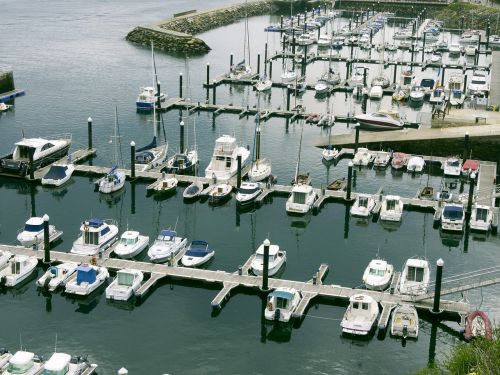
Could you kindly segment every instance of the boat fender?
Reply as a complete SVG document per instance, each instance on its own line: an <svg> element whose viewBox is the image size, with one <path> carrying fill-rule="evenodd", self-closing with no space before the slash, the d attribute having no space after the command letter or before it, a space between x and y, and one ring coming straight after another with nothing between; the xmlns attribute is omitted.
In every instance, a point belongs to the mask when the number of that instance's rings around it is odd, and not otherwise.
<svg viewBox="0 0 500 375"><path fill-rule="evenodd" d="M267 308L269 311L273 311L273 306L272 302L269 301L267 305Z"/></svg>

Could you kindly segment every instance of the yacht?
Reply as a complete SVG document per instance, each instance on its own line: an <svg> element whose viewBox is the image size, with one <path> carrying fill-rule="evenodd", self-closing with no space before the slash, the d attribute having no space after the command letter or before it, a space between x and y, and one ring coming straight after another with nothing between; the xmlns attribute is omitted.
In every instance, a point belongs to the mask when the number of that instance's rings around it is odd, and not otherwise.
<svg viewBox="0 0 500 375"><path fill-rule="evenodd" d="M125 259L129 259L134 257L141 253L149 244L149 236L140 235L139 231L131 231L127 230L122 234L120 239L116 245L114 246L113 251L118 257Z"/></svg>
<svg viewBox="0 0 500 375"><path fill-rule="evenodd" d="M384 151L377 151L375 154L374 164L374 168L385 168L389 165L391 157L391 153Z"/></svg>
<svg viewBox="0 0 500 375"><path fill-rule="evenodd" d="M200 266L212 259L215 254L214 250L210 248L207 242L199 240L193 240L190 244L186 251L181 260L182 264L186 267L195 267Z"/></svg>
<svg viewBox="0 0 500 375"><path fill-rule="evenodd" d="M349 85L352 87L360 87L364 86L365 72L365 68L363 67L356 67L349 81Z"/></svg>
<svg viewBox="0 0 500 375"><path fill-rule="evenodd" d="M354 156L353 161L353 165L358 166L368 166L369 163L371 163L374 157L370 151L366 148L365 148L359 147L361 148L358 148L356 153Z"/></svg>
<svg viewBox="0 0 500 375"><path fill-rule="evenodd" d="M407 167L407 171L410 172L419 173L423 172L423 171L425 164L425 160L420 156L413 156L408 160Z"/></svg>
<svg viewBox="0 0 500 375"><path fill-rule="evenodd" d="M406 167L408 163L408 155L404 153L400 152L396 152L392 154L391 167L396 170L400 170Z"/></svg>
<svg viewBox="0 0 500 375"><path fill-rule="evenodd" d="M422 86L414 86L410 92L409 97L411 102L419 103L423 102L426 91L426 88Z"/></svg>
<svg viewBox="0 0 500 375"><path fill-rule="evenodd" d="M47 270L42 277L39 278L36 282L37 286L45 289L50 292L54 292L59 286L63 286L72 276L76 270L78 264L74 262L65 262L60 264L51 266Z"/></svg>
<svg viewBox="0 0 500 375"><path fill-rule="evenodd" d="M42 217L30 217L26 222L23 228L18 231L17 240L25 247L30 247L41 245L43 246L44 240L44 221ZM49 225L49 238L55 236L58 232L54 225Z"/></svg>
<svg viewBox="0 0 500 375"><path fill-rule="evenodd" d="M73 253L83 255L96 255L108 248L116 241L116 237L118 234L118 227L113 223L104 221L100 219L93 218L83 222L80 228L81 234L74 242L70 252Z"/></svg>
<svg viewBox="0 0 500 375"><path fill-rule="evenodd" d="M236 199L238 204L242 205L249 204L255 201L255 199L262 193L262 189L258 183L252 182L242 182L240 186L237 190Z"/></svg>
<svg viewBox="0 0 500 375"><path fill-rule="evenodd" d="M76 269L76 274L65 284L65 291L67 294L71 294L83 296L89 295L105 282L109 276L108 270L104 267L93 266L85 264L81 264Z"/></svg>
<svg viewBox="0 0 500 375"><path fill-rule="evenodd" d="M411 295L419 295L427 293L430 277L430 270L429 263L426 259L410 258L406 262L402 272L399 287L400 294Z"/></svg>
<svg viewBox="0 0 500 375"><path fill-rule="evenodd" d="M380 110L380 111L367 114L363 114L355 116L356 119L359 123L360 127L364 129L377 130L398 130L403 128L404 122L401 118L398 112L386 110Z"/></svg>
<svg viewBox="0 0 500 375"><path fill-rule="evenodd" d="M313 205L317 198L317 194L312 186L308 184L296 183L293 187L290 195L286 203L286 212L289 214L295 214L302 215L307 213L311 210Z"/></svg>
<svg viewBox="0 0 500 375"><path fill-rule="evenodd" d="M43 366L43 375L78 375L86 373L91 369L97 368L97 364L89 364L84 358L77 356L72 357L68 354L64 353L59 353L55 352Z"/></svg>
<svg viewBox="0 0 500 375"><path fill-rule="evenodd" d="M478 30L467 30L465 31L464 31L459 40L459 43L464 44L475 44L479 41L480 31Z"/></svg>
<svg viewBox="0 0 500 375"><path fill-rule="evenodd" d="M42 185L54 186L58 187L62 185L68 181L71 177L73 173L75 168L73 163L53 163L50 167L46 174L42 177L41 181Z"/></svg>
<svg viewBox="0 0 500 375"><path fill-rule="evenodd" d="M62 135L51 139L39 138L24 138L15 144L14 150L9 154L0 158L0 174L7 175L14 177L26 177L30 172L30 157L32 160L33 170L38 169L55 161L67 155L72 142L71 135Z"/></svg>
<svg viewBox="0 0 500 375"><path fill-rule="evenodd" d="M141 87L140 92L137 98L136 102L136 106L137 110L152 110L154 107L158 99L157 95L157 91L152 87ZM159 97L160 102L166 101L166 95L160 92Z"/></svg>
<svg viewBox="0 0 500 375"><path fill-rule="evenodd" d="M380 219L384 221L392 221L397 222L401 221L402 216L403 212L403 202L399 196L388 195L383 198L382 203L380 214Z"/></svg>
<svg viewBox="0 0 500 375"><path fill-rule="evenodd" d="M332 39L330 35L326 34L321 34L317 42L318 47L322 48L323 47L330 47L332 43Z"/></svg>
<svg viewBox="0 0 500 375"><path fill-rule="evenodd" d="M392 336L402 337L403 339L410 338L417 338L418 336L419 325L418 314L414 306L407 304L398 304L392 313L392 317L391 326L390 332Z"/></svg>
<svg viewBox="0 0 500 375"><path fill-rule="evenodd" d="M271 161L260 157L261 149L261 144L260 115L256 118L257 124L254 151L255 151L254 158L250 169L248 173L248 177L250 181L255 182L259 182L264 180L270 177L272 170L272 166Z"/></svg>
<svg viewBox="0 0 500 375"><path fill-rule="evenodd" d="M474 71L470 82L468 85L468 89L469 93L474 94L485 94L489 92L489 84L487 80L487 74L485 71L479 70L475 70L477 71Z"/></svg>
<svg viewBox="0 0 500 375"><path fill-rule="evenodd" d="M378 259L373 259L366 268L363 275L363 282L367 289L373 290L382 291L388 288L391 282L393 276L394 270L393 265L387 263L386 261Z"/></svg>
<svg viewBox="0 0 500 375"><path fill-rule="evenodd" d="M368 194L358 194L353 205L350 210L352 216L362 217L366 217L370 216L372 211L375 207L376 203L372 195Z"/></svg>
<svg viewBox="0 0 500 375"><path fill-rule="evenodd" d="M280 249L279 245L269 244L269 255L268 272L268 276L274 276L281 268L285 264L286 260L286 251ZM263 274L264 256L264 243L259 246L251 263L251 267L252 271L255 275L260 276Z"/></svg>
<svg viewBox="0 0 500 375"><path fill-rule="evenodd" d="M205 170L205 178L214 178L224 180L228 180L237 173L237 157L241 155L241 168L243 169L249 161L250 152L247 148L236 145L236 139L228 135L223 135L217 139L213 155L211 160L208 166Z"/></svg>
<svg viewBox="0 0 500 375"><path fill-rule="evenodd" d="M22 282L28 278L33 272L35 270L38 263L38 260L36 256L15 255L8 260L7 264L4 268L0 270L0 286L14 287Z"/></svg>
<svg viewBox="0 0 500 375"><path fill-rule="evenodd" d="M151 261L155 263L159 263L166 262L170 258L174 256L187 246L187 238L184 238L177 235L176 231L170 230L162 230L153 244L148 251L148 256Z"/></svg>
<svg viewBox="0 0 500 375"><path fill-rule="evenodd" d="M187 150L181 153L177 153L167 160L166 173L183 174L189 174L193 173L195 169L199 162L197 149L194 149L189 151Z"/></svg>
<svg viewBox="0 0 500 375"><path fill-rule="evenodd" d="M371 87L369 93L369 97L372 99L381 99L383 95L383 90L381 86L377 85Z"/></svg>
<svg viewBox="0 0 500 375"><path fill-rule="evenodd" d="M128 301L135 293L140 287L144 277L143 273L141 271L133 269L122 269L117 271L115 279L111 283L106 289L105 293L107 299L119 301Z"/></svg>
<svg viewBox="0 0 500 375"><path fill-rule="evenodd" d="M493 213L492 208L488 206L475 204L472 209L470 221L470 229L481 232L488 232L491 227L493 219Z"/></svg>
<svg viewBox="0 0 500 375"><path fill-rule="evenodd" d="M300 292L295 289L291 288L280 287L277 288L267 296L267 304L264 313L266 319L270 321L281 322L286 323L290 321L302 298Z"/></svg>
<svg viewBox="0 0 500 375"><path fill-rule="evenodd" d="M371 296L363 294L355 294L349 298L349 305L341 322L342 332L345 334L360 336L365 336L369 334L375 326L379 315L379 307L377 302Z"/></svg>
<svg viewBox="0 0 500 375"><path fill-rule="evenodd" d="M408 69L406 69L401 72L400 84L400 88L403 90L408 90L414 85L415 79L415 75L413 71Z"/></svg>
<svg viewBox="0 0 500 375"><path fill-rule="evenodd" d="M215 205L221 204L225 202L231 198L231 195L233 187L229 184L225 183L219 183L208 193L209 201L210 204Z"/></svg>
<svg viewBox="0 0 500 375"><path fill-rule="evenodd" d="M462 204L450 203L446 203L443 209L441 217L441 228L446 231L452 231L459 232L463 231L465 219L465 210Z"/></svg>
<svg viewBox="0 0 500 375"><path fill-rule="evenodd" d="M287 82L291 82L296 80L297 78L297 74L291 67L290 69L286 69L281 75L282 82L286 83Z"/></svg>
<svg viewBox="0 0 500 375"><path fill-rule="evenodd" d="M462 106L465 99L463 84L464 79L462 74L458 73L452 73L448 81L449 97L450 104L453 106Z"/></svg>
<svg viewBox="0 0 500 375"><path fill-rule="evenodd" d="M315 93L317 96L327 94L330 90L331 88L329 84L325 81L321 79L319 80L318 80L314 87Z"/></svg>
<svg viewBox="0 0 500 375"><path fill-rule="evenodd" d="M462 168L462 163L460 159L456 157L451 157L447 159L446 159L443 166L444 176L460 177Z"/></svg>
<svg viewBox="0 0 500 375"><path fill-rule="evenodd" d="M42 362L40 358L34 354L35 353L19 350L10 358L6 367L0 370L2 375L11 375L15 374L28 375L36 375L41 373L42 369Z"/></svg>

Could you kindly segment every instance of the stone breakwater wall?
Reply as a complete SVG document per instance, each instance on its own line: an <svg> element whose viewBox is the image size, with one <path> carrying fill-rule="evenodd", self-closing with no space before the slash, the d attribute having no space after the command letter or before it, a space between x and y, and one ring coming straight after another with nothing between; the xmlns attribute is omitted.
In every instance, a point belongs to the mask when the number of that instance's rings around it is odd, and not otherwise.
<svg viewBox="0 0 500 375"><path fill-rule="evenodd" d="M209 52L211 49L203 40L194 36L194 34L198 34L222 26L230 24L247 16L253 16L271 13L274 9L273 0L258 0L242 4L201 12L194 12L175 17L170 18L151 25L135 27L127 36L126 39L132 42L149 46L153 40L155 48L169 53L180 54L201 54Z"/></svg>

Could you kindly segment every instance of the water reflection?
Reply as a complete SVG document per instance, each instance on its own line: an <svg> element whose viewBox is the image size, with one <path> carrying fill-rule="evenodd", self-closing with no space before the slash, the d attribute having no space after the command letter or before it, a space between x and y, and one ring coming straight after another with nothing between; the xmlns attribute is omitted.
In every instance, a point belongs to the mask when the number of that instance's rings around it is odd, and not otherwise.
<svg viewBox="0 0 500 375"><path fill-rule="evenodd" d="M125 188L123 188L118 191L111 193L106 193L108 194L103 193L99 193L99 199L98 197L99 202L105 202L109 208L113 207L115 205L120 202L122 197L125 193Z"/></svg>
<svg viewBox="0 0 500 375"><path fill-rule="evenodd" d="M454 248L458 248L460 245L461 239L462 241L463 234L462 232L456 233L455 232L443 231L441 228L439 231L442 244L447 247L450 251Z"/></svg>
<svg viewBox="0 0 500 375"><path fill-rule="evenodd" d="M279 343L285 343L290 341L293 328L291 321L287 323L276 321L268 321L265 317L265 311L267 300L267 296L265 295L260 296L261 302L261 335L260 341L265 344L267 340Z"/></svg>
<svg viewBox="0 0 500 375"><path fill-rule="evenodd" d="M72 304L77 304L77 309L76 307L75 312L83 313L84 314L88 314L93 311L98 304L101 298L104 293L107 283L105 282L102 286L98 287L98 289L93 292L88 296L81 297L70 295L66 295L65 298Z"/></svg>

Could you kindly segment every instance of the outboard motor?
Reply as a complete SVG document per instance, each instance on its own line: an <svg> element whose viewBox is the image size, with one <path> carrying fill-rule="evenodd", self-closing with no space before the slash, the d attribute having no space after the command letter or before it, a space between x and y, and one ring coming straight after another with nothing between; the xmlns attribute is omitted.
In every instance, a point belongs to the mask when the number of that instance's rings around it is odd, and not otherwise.
<svg viewBox="0 0 500 375"><path fill-rule="evenodd" d="M274 319L275 321L279 321L280 317L281 314L280 309L276 309L274 315Z"/></svg>
<svg viewBox="0 0 500 375"><path fill-rule="evenodd" d="M0 287L3 287L1 288L5 287L7 279L7 278L8 277L4 276L0 278Z"/></svg>
<svg viewBox="0 0 500 375"><path fill-rule="evenodd" d="M406 324L404 324L402 330L402 335L404 339L406 339L408 335L408 325Z"/></svg>

